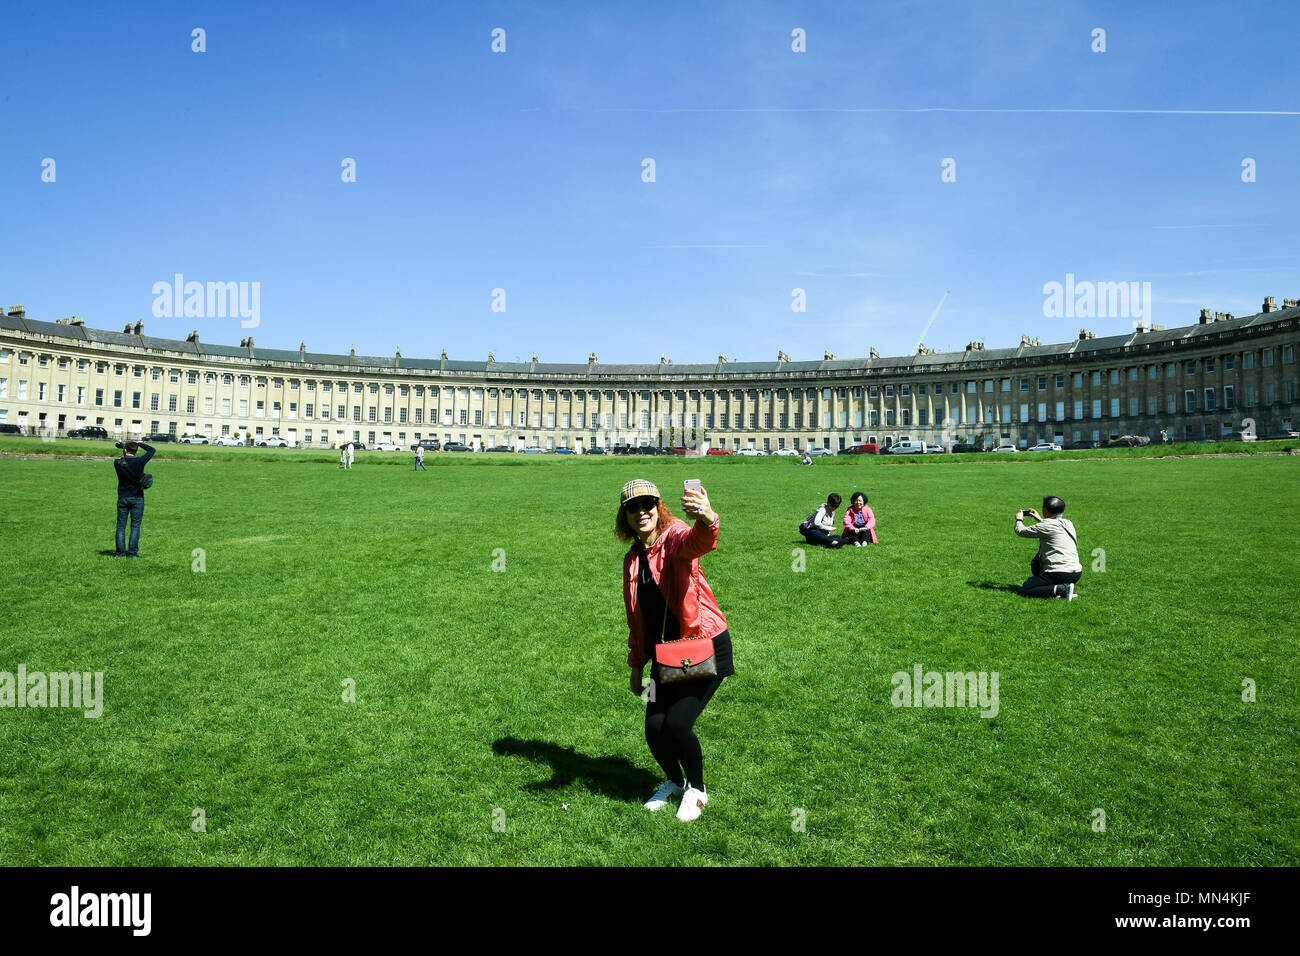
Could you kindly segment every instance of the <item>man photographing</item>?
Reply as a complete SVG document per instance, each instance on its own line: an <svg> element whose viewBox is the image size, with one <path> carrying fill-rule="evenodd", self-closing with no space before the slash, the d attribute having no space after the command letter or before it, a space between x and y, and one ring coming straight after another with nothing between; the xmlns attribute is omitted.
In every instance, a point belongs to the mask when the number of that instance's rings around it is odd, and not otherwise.
<svg viewBox="0 0 1300 956"><path fill-rule="evenodd" d="M1032 576L1021 586L1019 593L1027 597L1052 598L1057 597L1072 600L1076 597L1075 584L1081 579L1082 569L1077 550L1077 537L1073 524L1063 517L1065 503L1054 495L1043 498L1044 517L1032 508L1016 512L1014 529L1017 536L1040 539L1038 550L1031 563ZM1036 523L1027 527L1023 520L1027 514Z"/></svg>
<svg viewBox="0 0 1300 956"><path fill-rule="evenodd" d="M124 443L118 441L114 446L123 450L123 457L113 460L118 479L118 494L115 556L138 557L138 546L144 507L144 489L153 483L151 478L144 473L145 464L154 456L155 448L145 443L132 440ZM126 547L126 529L129 516L131 524L129 548ZM137 451L142 448L145 453L142 457L137 457Z"/></svg>

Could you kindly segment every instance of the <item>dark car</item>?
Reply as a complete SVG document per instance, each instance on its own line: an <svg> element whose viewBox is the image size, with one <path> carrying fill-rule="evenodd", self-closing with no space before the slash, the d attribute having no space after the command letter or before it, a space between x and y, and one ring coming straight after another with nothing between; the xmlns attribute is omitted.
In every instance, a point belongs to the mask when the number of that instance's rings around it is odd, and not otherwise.
<svg viewBox="0 0 1300 956"><path fill-rule="evenodd" d="M355 451L361 451L366 450L366 445L360 441L353 441L351 443ZM337 449L341 449L350 443L345 441L335 446Z"/></svg>
<svg viewBox="0 0 1300 956"><path fill-rule="evenodd" d="M982 445L971 443L955 443L952 447L952 453L981 453L985 451Z"/></svg>
<svg viewBox="0 0 1300 956"><path fill-rule="evenodd" d="M472 448L465 444L457 442L448 442L443 446L442 450L446 452L471 452Z"/></svg>
<svg viewBox="0 0 1300 956"><path fill-rule="evenodd" d="M603 455L607 453L604 448L600 446L594 446L588 450L586 454L597 455Z"/></svg>
<svg viewBox="0 0 1300 956"><path fill-rule="evenodd" d="M513 451L512 447L505 445L498 445L494 446L488 447L484 451L489 452L508 453Z"/></svg>
<svg viewBox="0 0 1300 956"><path fill-rule="evenodd" d="M0 435L23 435L22 428L15 424L4 423L0 425ZM75 437L73 433L69 433L69 437Z"/></svg>
<svg viewBox="0 0 1300 956"><path fill-rule="evenodd" d="M417 447L422 447L427 451L439 451L441 446L437 439L422 439L411 446L412 451Z"/></svg>
<svg viewBox="0 0 1300 956"><path fill-rule="evenodd" d="M153 433L155 434L146 435L142 440L147 443L166 443L175 442L175 437L168 433Z"/></svg>
<svg viewBox="0 0 1300 956"><path fill-rule="evenodd" d="M880 446L876 443L863 443L848 447L840 454L880 454Z"/></svg>
<svg viewBox="0 0 1300 956"><path fill-rule="evenodd" d="M1066 446L1066 450L1082 450L1095 449L1099 447L1099 442L1090 440L1082 440L1080 441L1071 443Z"/></svg>
<svg viewBox="0 0 1300 956"><path fill-rule="evenodd" d="M67 438L77 438L101 440L107 440L109 436L105 428L101 426L85 426L68 431ZM16 430L18 426L8 426ZM5 426L0 426L0 430L4 430Z"/></svg>

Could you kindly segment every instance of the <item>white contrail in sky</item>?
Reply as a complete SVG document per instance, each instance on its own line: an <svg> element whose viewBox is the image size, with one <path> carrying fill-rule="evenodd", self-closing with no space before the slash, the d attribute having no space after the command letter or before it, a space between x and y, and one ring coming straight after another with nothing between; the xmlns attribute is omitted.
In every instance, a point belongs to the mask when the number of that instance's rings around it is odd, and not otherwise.
<svg viewBox="0 0 1300 956"><path fill-rule="evenodd" d="M929 319L919 338L913 353L918 352L920 347L924 342L925 337L933 324L944 302L950 293L947 289Z"/></svg>

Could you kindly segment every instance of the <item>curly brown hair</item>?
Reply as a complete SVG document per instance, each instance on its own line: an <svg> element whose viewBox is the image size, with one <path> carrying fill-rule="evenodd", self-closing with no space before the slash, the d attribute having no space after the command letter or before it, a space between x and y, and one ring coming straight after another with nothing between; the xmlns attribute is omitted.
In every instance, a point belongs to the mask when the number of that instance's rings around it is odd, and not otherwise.
<svg viewBox="0 0 1300 956"><path fill-rule="evenodd" d="M618 540L626 542L638 539L636 533L628 522L624 508L621 502L616 515L615 526L615 534ZM657 513L658 517L658 530L662 533L676 518L661 497L658 501Z"/></svg>

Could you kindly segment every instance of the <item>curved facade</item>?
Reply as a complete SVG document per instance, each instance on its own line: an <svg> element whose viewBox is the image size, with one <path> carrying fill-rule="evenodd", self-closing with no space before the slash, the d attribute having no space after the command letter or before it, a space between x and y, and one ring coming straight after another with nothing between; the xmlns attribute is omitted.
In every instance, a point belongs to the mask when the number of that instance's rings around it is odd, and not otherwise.
<svg viewBox="0 0 1300 956"><path fill-rule="evenodd" d="M1125 335L1098 338L1085 331L1062 345L1023 341L1017 348L989 349L972 342L965 351L898 357L811 361L731 362L721 355L715 364L602 365L593 353L586 364L476 362L330 354L257 348L252 339L230 346L147 336L140 322L119 333L88 328L77 318L50 322L28 319L20 305L0 316L0 422L49 436L85 425L102 425L110 435L129 437L151 433L280 436L306 447L330 447L349 439L372 443L388 438L404 447L423 437L490 446L607 447L623 444L766 449L824 447L836 450L861 442L1002 440L1025 446L1045 439L1069 442L1166 431L1171 440L1218 438L1251 420L1262 437L1294 426L1299 305L1269 298L1259 314L1241 318L1202 312L1198 323L1180 328L1139 328Z"/></svg>

